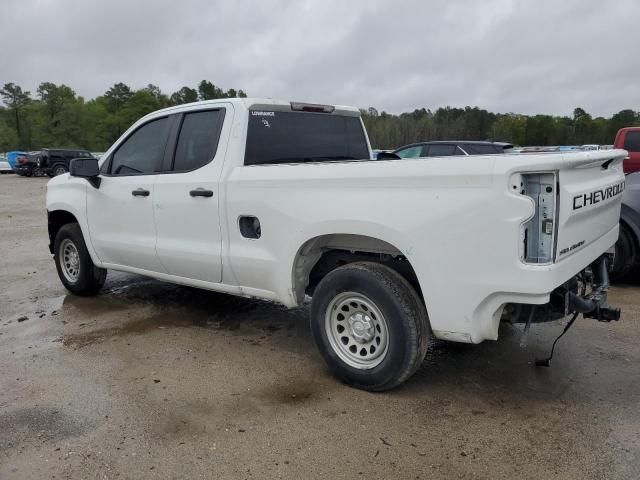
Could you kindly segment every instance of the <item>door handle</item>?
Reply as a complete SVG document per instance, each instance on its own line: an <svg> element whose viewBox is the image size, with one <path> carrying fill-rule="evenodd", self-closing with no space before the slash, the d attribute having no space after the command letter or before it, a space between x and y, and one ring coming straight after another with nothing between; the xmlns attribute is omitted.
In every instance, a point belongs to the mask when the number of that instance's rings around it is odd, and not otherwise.
<svg viewBox="0 0 640 480"><path fill-rule="evenodd" d="M195 197L206 197L208 198L213 196L213 191L209 190L206 190L202 188L198 188L190 191L190 196Z"/></svg>
<svg viewBox="0 0 640 480"><path fill-rule="evenodd" d="M140 188L136 189L131 192L133 196L140 196L145 197L149 196L150 192L147 190Z"/></svg>

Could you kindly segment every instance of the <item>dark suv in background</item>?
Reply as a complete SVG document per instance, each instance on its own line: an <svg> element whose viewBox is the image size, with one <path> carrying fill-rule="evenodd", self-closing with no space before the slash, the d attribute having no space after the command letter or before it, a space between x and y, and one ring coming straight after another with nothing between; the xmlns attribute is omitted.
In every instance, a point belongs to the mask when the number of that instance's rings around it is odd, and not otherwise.
<svg viewBox="0 0 640 480"><path fill-rule="evenodd" d="M402 158L435 157L461 155L476 155L501 154L513 148L512 144L499 142L481 141L433 141L412 144L401 147L391 152Z"/></svg>
<svg viewBox="0 0 640 480"><path fill-rule="evenodd" d="M51 149L47 148L42 150L37 160L37 166L43 169L44 172L50 176L56 176L68 172L70 161L75 158L94 158L89 151L76 149Z"/></svg>

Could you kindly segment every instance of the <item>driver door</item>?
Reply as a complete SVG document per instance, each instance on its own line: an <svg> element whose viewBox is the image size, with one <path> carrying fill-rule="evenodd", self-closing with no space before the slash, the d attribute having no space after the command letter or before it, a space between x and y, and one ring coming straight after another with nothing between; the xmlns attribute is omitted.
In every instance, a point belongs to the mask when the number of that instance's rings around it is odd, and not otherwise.
<svg viewBox="0 0 640 480"><path fill-rule="evenodd" d="M171 121L170 116L154 119L140 126L125 138L102 166L101 183L99 188L89 188L87 196L87 209L89 229L92 243L101 261L108 265L134 268L152 272L166 273L156 254L156 232L153 209L156 174L161 168Z"/></svg>

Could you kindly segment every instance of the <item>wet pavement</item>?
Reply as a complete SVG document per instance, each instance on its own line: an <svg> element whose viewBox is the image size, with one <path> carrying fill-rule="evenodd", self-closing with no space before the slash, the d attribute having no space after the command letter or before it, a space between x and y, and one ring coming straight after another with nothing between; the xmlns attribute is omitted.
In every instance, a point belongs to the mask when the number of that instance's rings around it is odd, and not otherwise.
<svg viewBox="0 0 640 480"><path fill-rule="evenodd" d="M551 369L533 367L536 358L544 357L564 324L533 325L526 349L520 347L521 327L507 325L501 331L501 340L474 346L433 342L421 370L404 386L389 393L371 394L346 387L329 376L311 341L306 308L290 311L273 304L180 287L137 276L110 272L104 290L95 298L71 297L60 284L48 248L44 202L46 180L0 176L0 349L0 479L67 478L281 478L640 479L640 284L612 288L611 301L623 307L623 320L612 325L580 320L560 342Z"/></svg>

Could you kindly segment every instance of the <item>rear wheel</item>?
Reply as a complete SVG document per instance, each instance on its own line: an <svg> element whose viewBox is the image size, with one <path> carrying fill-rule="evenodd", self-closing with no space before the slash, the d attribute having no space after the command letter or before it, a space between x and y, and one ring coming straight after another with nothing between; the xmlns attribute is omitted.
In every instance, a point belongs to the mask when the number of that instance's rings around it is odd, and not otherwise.
<svg viewBox="0 0 640 480"><path fill-rule="evenodd" d="M61 175L67 172L68 171L66 167L66 166L59 164L52 167L52 175L55 176Z"/></svg>
<svg viewBox="0 0 640 480"><path fill-rule="evenodd" d="M106 279L107 271L94 265L86 247L80 227L76 222L61 227L56 236L54 246L54 259L59 277L65 287L74 294L85 296L96 294L102 287Z"/></svg>
<svg viewBox="0 0 640 480"><path fill-rule="evenodd" d="M311 324L314 340L330 370L339 378L350 385L370 391L381 391L391 389L401 384L417 370L425 356L429 335L428 317L422 300L407 280L395 271L386 266L370 262L357 262L337 268L325 276L315 290L312 301Z"/></svg>

